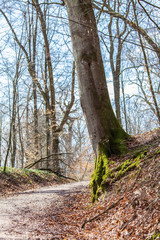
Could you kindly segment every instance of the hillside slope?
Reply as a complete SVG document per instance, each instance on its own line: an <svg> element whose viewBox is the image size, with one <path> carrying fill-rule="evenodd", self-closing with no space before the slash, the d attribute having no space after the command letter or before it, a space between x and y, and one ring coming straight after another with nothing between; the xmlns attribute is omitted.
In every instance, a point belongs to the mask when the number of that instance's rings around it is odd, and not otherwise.
<svg viewBox="0 0 160 240"><path fill-rule="evenodd" d="M47 186L55 184L60 184L66 182L62 178L58 177L53 173L52 173L45 171L30 169L23 169L7 168L5 173L4 171L3 173L3 168L0 168L0 196L6 195L10 194L24 191L30 189L37 188L35 187Z"/></svg>
<svg viewBox="0 0 160 240"><path fill-rule="evenodd" d="M92 240L90 239L99 240L156 240L160 239L160 129L159 129L139 135L133 136L132 141L128 142L129 153L121 157L113 156L109 159L110 161L111 174L109 174L107 179L104 179L104 188L99 193L98 201L91 205L91 193L89 187L85 187L71 191L56 191L59 195L60 206L56 203L53 194L50 205L45 208L43 212L39 212L31 218L41 223L32 235L37 234L33 239L37 236L42 236L43 239ZM45 184L35 175L35 181L28 176L27 184L21 180L21 184L16 186L13 180L11 191L19 191L23 186L27 188L31 181L38 184ZM9 190L10 186L8 180L2 180L2 172L0 175L1 180L0 187L4 188L1 183L6 183ZM51 183L55 182L52 178ZM60 181L55 179L57 183Z"/></svg>
<svg viewBox="0 0 160 240"><path fill-rule="evenodd" d="M129 159L139 163L134 167L129 169L120 177L113 181L108 178L108 185L106 185L106 191L91 207L91 196L89 188L84 189L77 194L71 194L64 199L64 207L60 209L56 209L51 207L45 221L46 227L45 228L47 232L52 232L52 236L56 239L92 239L133 240L156 240L160 239L160 130L156 130L142 134L134 136L132 141L127 144L131 151L128 154L121 158L113 156L109 159L114 169L119 165L123 164ZM124 164L124 169L125 169L126 164Z"/></svg>

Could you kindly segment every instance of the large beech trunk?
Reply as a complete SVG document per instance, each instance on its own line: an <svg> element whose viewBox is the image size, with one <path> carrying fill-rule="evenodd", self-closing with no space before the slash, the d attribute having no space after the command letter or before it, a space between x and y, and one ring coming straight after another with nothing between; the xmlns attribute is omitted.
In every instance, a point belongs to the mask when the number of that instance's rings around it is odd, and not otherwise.
<svg viewBox="0 0 160 240"><path fill-rule="evenodd" d="M105 143L107 154L116 153L116 154L121 152L122 142L127 136L127 135L121 127L117 119L116 118L111 105L108 92L103 64L102 59L96 23L91 1L92 0L64 0L67 9L68 15L73 48L73 52L76 64L76 68L78 77L80 93L80 99L83 111L85 115L88 129L94 151L98 155L98 146L101 142Z"/></svg>

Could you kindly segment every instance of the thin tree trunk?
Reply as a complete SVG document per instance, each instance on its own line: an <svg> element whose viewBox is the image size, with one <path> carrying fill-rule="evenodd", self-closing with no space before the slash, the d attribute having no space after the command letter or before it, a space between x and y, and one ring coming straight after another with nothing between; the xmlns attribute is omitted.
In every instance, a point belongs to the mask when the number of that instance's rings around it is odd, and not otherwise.
<svg viewBox="0 0 160 240"><path fill-rule="evenodd" d="M21 148L21 153L20 151L21 159L21 168L25 167L24 166L24 148L23 141L22 132L20 119L19 106L18 104L17 108L18 120L18 126L19 136L19 140Z"/></svg>
<svg viewBox="0 0 160 240"><path fill-rule="evenodd" d="M50 110L48 105L46 101L45 108L45 117L46 131L45 129L46 133L46 156L48 157L46 162L45 165L46 163L46 168L49 168L50 166L50 161L49 157L51 154L51 141L50 124ZM49 97L48 80L47 63L47 53L45 48L45 66L44 73L45 71L44 77L45 93L48 100L49 103L50 101L49 102ZM47 17L46 12L47 10L44 7L44 20L46 23L46 15ZM47 32L47 29L46 30Z"/></svg>
<svg viewBox="0 0 160 240"><path fill-rule="evenodd" d="M49 109L47 103L45 105L46 116L45 114L46 122L46 155L47 157L50 156L51 152L51 141L50 126L50 119L49 115L50 117ZM49 91L47 85L47 64L46 57L45 58L45 77L44 81L45 87L45 92L48 99L48 103L49 101L49 94L48 96ZM49 166L49 162L50 162L48 158L48 161L46 163L46 168L47 168L51 167ZM46 56L46 51L45 50L45 54Z"/></svg>
<svg viewBox="0 0 160 240"><path fill-rule="evenodd" d="M38 116L37 101L37 94L35 82L34 81L32 82L33 86L33 92L34 108L34 115L33 113L34 117L34 156L35 154L34 159L38 160L36 159L38 159L39 151L38 152L39 145L39 141L38 134L39 136L38 127ZM36 167L38 168L38 164Z"/></svg>
<svg viewBox="0 0 160 240"><path fill-rule="evenodd" d="M128 134L128 126L127 117L126 102L125 98L124 85L123 77L123 73L121 73L121 82L122 90L123 104L124 111L125 123L126 131Z"/></svg>
<svg viewBox="0 0 160 240"><path fill-rule="evenodd" d="M17 82L16 84L17 80L15 79L14 78L13 85L13 97L12 112L12 120L11 124L12 138L12 146L11 161L11 166L14 167L15 167L15 163L16 149L17 144L16 135L17 135L16 128L16 108L17 102L16 104L17 98Z"/></svg>
<svg viewBox="0 0 160 240"><path fill-rule="evenodd" d="M36 9L40 20L42 32L44 39L45 45L46 57L48 69L50 86L51 107L50 109L51 123L52 141L52 153L58 153L59 151L59 135L57 131L56 115L55 100L55 92L53 76L53 72L51 59L49 42L48 41L46 24L45 20L44 15L39 5L39 4L38 0L34 0L33 3ZM60 169L58 157L54 160L53 161L53 166L56 172L57 170L57 173Z"/></svg>
<svg viewBox="0 0 160 240"><path fill-rule="evenodd" d="M13 80L13 95L12 110L12 114L11 129L12 133L11 134L12 147L11 158L11 166L14 167L15 167L15 160L17 144L16 134L17 136L16 123L16 116L17 100L17 87L19 75L19 70L20 56L20 52L19 50L19 55L17 61L16 67L16 71L15 76Z"/></svg>
<svg viewBox="0 0 160 240"><path fill-rule="evenodd" d="M39 136L38 127L38 116L37 99L37 92L35 80L37 76L36 75L36 52L37 28L38 18L38 14L36 14L35 27L34 29L33 19L33 15L34 13L32 8L32 26L30 24L29 27L30 28L32 27L32 44L31 46L31 41L29 46L30 50L32 45L33 47L33 51L30 56L30 57L32 60L32 68L33 72L32 77L33 93L34 109L34 149L35 147L34 154L35 156L33 157L37 160L39 157L39 139L38 134ZM38 165L35 166L38 168ZM30 31L31 33L31 28Z"/></svg>
<svg viewBox="0 0 160 240"><path fill-rule="evenodd" d="M30 153L30 142L29 127L29 104L30 98L29 96L30 92L30 88L27 95L26 113L25 123L25 127L26 143L26 148L25 153L26 161L25 165L28 165L29 164L30 156L29 151Z"/></svg>
<svg viewBox="0 0 160 240"><path fill-rule="evenodd" d="M9 153L11 146L12 130L12 126L10 122L10 130L8 144L7 152L5 158L3 170L5 173L7 165L7 164Z"/></svg>

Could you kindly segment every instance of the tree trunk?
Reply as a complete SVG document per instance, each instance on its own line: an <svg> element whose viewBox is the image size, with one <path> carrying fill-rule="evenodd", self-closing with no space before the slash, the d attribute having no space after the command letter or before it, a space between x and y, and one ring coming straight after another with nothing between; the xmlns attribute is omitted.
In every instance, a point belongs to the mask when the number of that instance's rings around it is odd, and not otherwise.
<svg viewBox="0 0 160 240"><path fill-rule="evenodd" d="M121 119L120 102L120 81L119 81L121 65L121 56L122 48L121 39L119 35L118 36L118 51L116 55L116 60L114 60L114 39L112 31L112 24L113 18L111 15L110 19L110 23L109 21L108 27L110 43L110 52L109 50L110 58L110 63L112 72L113 80L114 92L115 108L116 116L120 124L121 124ZM119 27L117 23L117 28Z"/></svg>
<svg viewBox="0 0 160 240"><path fill-rule="evenodd" d="M45 102L45 106L46 116L45 115L46 128L45 133L46 131L46 155L47 157L51 155L51 141L50 126L50 117L49 108L47 104L47 102ZM47 97L49 103L49 96L48 92L49 92L47 85L47 61L45 56L45 77L44 81L45 87L45 93ZM46 164L46 168L47 168L51 167L49 165L49 158L47 159L48 161L44 164ZM46 52L45 50L45 54L46 56Z"/></svg>
<svg viewBox="0 0 160 240"><path fill-rule="evenodd" d="M16 128L16 103L17 105L16 100L17 102L16 97L16 93L17 95L16 90L17 86L13 86L13 99L12 114L12 124L11 122L12 128L11 126L12 130L11 128L12 134L11 133L12 137L12 145L11 160L11 167L13 167L14 169L15 165L16 149L17 147L17 138L16 140L17 136L16 138L17 133ZM13 84L15 85L14 82Z"/></svg>
<svg viewBox="0 0 160 240"><path fill-rule="evenodd" d="M30 148L31 143L30 145L29 127L29 107L30 95L29 97L30 93L30 88L27 95L26 111L25 126L25 130L26 142L25 155L26 161L25 165L28 165L30 162L30 154L29 154L31 146Z"/></svg>
<svg viewBox="0 0 160 240"><path fill-rule="evenodd" d="M73 52L76 64L80 93L80 99L83 111L85 116L90 137L94 151L96 155L95 169L90 184L92 195L92 201L94 201L98 198L99 190L104 187L103 181L108 172L109 166L108 156L113 153L118 154L124 151L126 148L125 140L128 136L122 128L115 116L110 102L102 59L96 23L92 6L91 0L64 0L67 9L68 15L73 48Z"/></svg>
<svg viewBox="0 0 160 240"><path fill-rule="evenodd" d="M52 60L51 62L50 48L47 33L47 29L45 19L45 17L40 7L39 2L38 0L33 0L35 1L32 1L35 7L38 14L41 26L43 37L44 37L46 56L47 63L49 76L50 90L51 106L50 111L51 123L52 141L52 153L53 153L57 154L59 151L59 135L56 130L57 130L56 114L55 101L55 91L53 75ZM60 170L59 161L58 156L53 162L53 167L56 172L59 172Z"/></svg>
<svg viewBox="0 0 160 240"><path fill-rule="evenodd" d="M38 130L38 116L37 101L37 94L36 85L34 81L32 81L33 87L33 93L34 107L34 111L33 115L34 119L34 159L37 160L38 160L39 156L39 149L38 151L39 146L39 142L38 135L39 135ZM37 168L40 166L36 165L36 169Z"/></svg>
<svg viewBox="0 0 160 240"><path fill-rule="evenodd" d="M11 167L13 167L14 169L16 161L15 160L16 156L17 144L17 135L16 122L16 118L17 112L16 114L17 102L17 90L19 74L19 69L21 54L20 56L20 51L19 49L19 53L16 65L16 71L15 76L13 80L13 96L12 109L12 113L11 130L11 144L12 148L11 157Z"/></svg>
<svg viewBox="0 0 160 240"><path fill-rule="evenodd" d="M18 125L19 139L21 150L20 154L21 164L21 168L25 167L24 166L24 143L22 131L20 117L19 104L17 107L18 121ZM18 97L18 102L19 100L19 95Z"/></svg>
<svg viewBox="0 0 160 240"><path fill-rule="evenodd" d="M73 48L73 52L76 63L76 66L79 84L81 104L85 115L88 129L93 148L95 153L97 154L98 145L101 141L105 142L107 150L107 154L116 153L116 154L121 152L120 143L127 135L121 127L119 123L114 114L110 101L108 92L103 64L101 54L99 40L97 32L97 28L93 10L92 7L91 0L65 0L66 7L68 12L71 35Z"/></svg>
<svg viewBox="0 0 160 240"><path fill-rule="evenodd" d="M123 102L124 118L125 118L125 130L128 134L128 126L127 115L126 104L125 95L124 88L123 73L121 75L121 86L122 90Z"/></svg>

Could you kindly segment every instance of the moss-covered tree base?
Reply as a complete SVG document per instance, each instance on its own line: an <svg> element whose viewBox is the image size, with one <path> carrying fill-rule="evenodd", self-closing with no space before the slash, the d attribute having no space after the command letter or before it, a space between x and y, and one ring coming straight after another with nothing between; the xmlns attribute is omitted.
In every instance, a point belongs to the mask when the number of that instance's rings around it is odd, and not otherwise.
<svg viewBox="0 0 160 240"><path fill-rule="evenodd" d="M90 185L91 189L92 202L95 202L93 201L97 200L99 193L99 189L101 188L101 184L103 181L105 176L108 174L109 170L108 150L108 149L105 143L99 143L98 150L97 159L96 157L95 164L95 168L94 172L91 177Z"/></svg>
<svg viewBox="0 0 160 240"><path fill-rule="evenodd" d="M132 154L132 156L119 165L113 168L109 167L112 165L109 162L108 153L108 149L107 145L103 142L100 142L98 148L98 154L95 163L95 169L93 174L92 175L90 183L91 191L92 203L96 201L101 194L105 192L110 185L120 179L127 173L132 170L136 169L139 170L140 168L141 159L146 155L146 151L144 149L138 150Z"/></svg>

